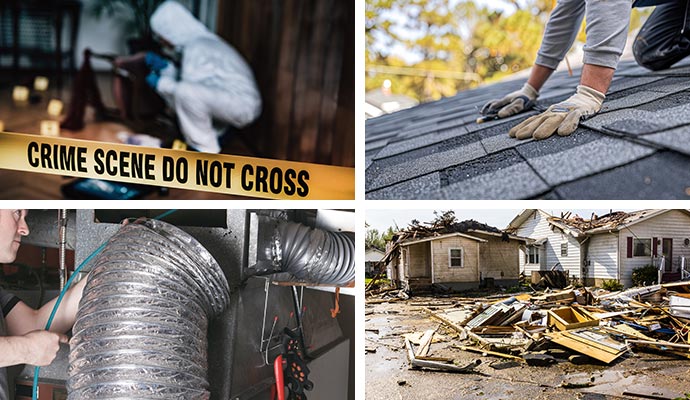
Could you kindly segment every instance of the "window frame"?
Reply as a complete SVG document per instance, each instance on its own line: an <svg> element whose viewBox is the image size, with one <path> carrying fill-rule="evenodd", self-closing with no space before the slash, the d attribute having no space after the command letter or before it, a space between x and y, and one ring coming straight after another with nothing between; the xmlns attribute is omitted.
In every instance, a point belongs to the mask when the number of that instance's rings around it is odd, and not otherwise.
<svg viewBox="0 0 690 400"><path fill-rule="evenodd" d="M632 242L633 246L632 253L632 257L643 257L647 258L652 256L653 249L652 248L653 244L652 242L652 238L640 238L634 237ZM650 254L637 254L637 244L644 244L645 253L647 252Z"/></svg>
<svg viewBox="0 0 690 400"><path fill-rule="evenodd" d="M540 265L540 250L539 246L532 245L528 245L526 248L525 257L525 264L528 265ZM531 259L535 262L530 262L530 258ZM533 250L533 255L532 253Z"/></svg>
<svg viewBox="0 0 690 400"><path fill-rule="evenodd" d="M568 242L564 242L560 244L560 253L561 257L568 257Z"/></svg>
<svg viewBox="0 0 690 400"><path fill-rule="evenodd" d="M454 247L448 249L448 264L449 268L464 268L464 249L461 247ZM458 257L453 257L452 253L455 249L460 251L460 256ZM460 260L460 264L459 266L455 265L453 265L453 259L457 259L459 258Z"/></svg>

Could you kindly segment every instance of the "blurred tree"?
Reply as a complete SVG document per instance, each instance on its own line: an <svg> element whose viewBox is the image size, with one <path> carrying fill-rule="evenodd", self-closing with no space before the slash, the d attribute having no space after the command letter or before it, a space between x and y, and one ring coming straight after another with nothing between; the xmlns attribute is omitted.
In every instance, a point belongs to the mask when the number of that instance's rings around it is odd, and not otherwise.
<svg viewBox="0 0 690 400"><path fill-rule="evenodd" d="M365 245L368 247L372 246L385 251L386 247L386 243L390 241L395 234L395 230L390 226L382 235L376 228L370 228L367 224L367 229L365 239Z"/></svg>
<svg viewBox="0 0 690 400"><path fill-rule="evenodd" d="M366 90L379 89L385 80L390 79L392 92L407 95L421 101L428 101L454 95L458 91L473 87L483 82L496 80L532 66L541 42L542 34L550 12L556 4L556 0L497 0L493 1L457 0L367 0L365 9L366 65ZM649 11L639 12L636 8L631 17L631 29L637 29ZM577 37L584 42L584 30Z"/></svg>

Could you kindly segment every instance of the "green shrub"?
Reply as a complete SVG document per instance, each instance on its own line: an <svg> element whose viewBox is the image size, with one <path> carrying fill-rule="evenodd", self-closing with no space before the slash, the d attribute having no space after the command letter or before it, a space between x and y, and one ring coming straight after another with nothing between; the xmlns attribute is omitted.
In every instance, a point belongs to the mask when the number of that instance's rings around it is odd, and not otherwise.
<svg viewBox="0 0 690 400"><path fill-rule="evenodd" d="M656 267L652 265L646 265L646 266L634 269L632 273L632 280L633 286L638 286L649 285L657 283L658 277L658 271Z"/></svg>
<svg viewBox="0 0 690 400"><path fill-rule="evenodd" d="M602 284L603 288L609 291L618 291L623 289L623 285L618 281L613 279L609 280L604 280Z"/></svg>

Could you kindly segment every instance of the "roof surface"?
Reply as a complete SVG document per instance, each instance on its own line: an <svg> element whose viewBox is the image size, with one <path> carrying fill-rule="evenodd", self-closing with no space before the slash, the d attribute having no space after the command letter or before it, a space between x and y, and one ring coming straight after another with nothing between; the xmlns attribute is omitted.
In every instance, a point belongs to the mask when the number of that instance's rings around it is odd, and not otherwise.
<svg viewBox="0 0 690 400"><path fill-rule="evenodd" d="M434 236L430 236L415 238L410 238L406 239L400 243L401 246L405 246L419 243L424 242L439 240L457 236L462 237L480 242L487 242L487 240L466 234L458 232L454 232L450 233L440 234Z"/></svg>
<svg viewBox="0 0 690 400"><path fill-rule="evenodd" d="M592 219L584 219L577 215L573 216L569 215L564 218L554 217L549 217L549 222L557 226L567 227L576 233L589 235L598 233L621 230L630 226L673 210L666 209L658 210L647 209L631 212L627 212L617 211L601 216L594 215ZM690 211L683 209L676 210L690 216Z"/></svg>
<svg viewBox="0 0 690 400"><path fill-rule="evenodd" d="M570 76L565 72L556 72L542 89L536 110L500 120L477 124L478 111L485 102L521 88L525 78L501 82L462 92L455 96L368 120L366 126L366 199L686 199L690 198L690 56L669 70L652 72L640 67L633 61L621 61L600 113L581 123L577 131L567 137L553 136L545 140L518 140L508 137L508 130L523 120L572 95L579 81L579 71Z"/></svg>
<svg viewBox="0 0 690 400"><path fill-rule="evenodd" d="M646 219L650 217L658 215L669 210L641 210L632 212L616 211L605 215L599 216L594 215L588 220L577 215L568 215L563 218L553 216L549 218L549 222L558 226L566 227L578 234L591 234L601 232L615 231L625 226L628 226Z"/></svg>

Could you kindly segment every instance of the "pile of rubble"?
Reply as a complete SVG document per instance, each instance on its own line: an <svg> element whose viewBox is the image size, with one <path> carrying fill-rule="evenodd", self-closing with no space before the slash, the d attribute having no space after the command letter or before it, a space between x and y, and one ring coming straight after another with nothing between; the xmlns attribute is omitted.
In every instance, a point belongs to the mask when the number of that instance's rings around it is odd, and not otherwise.
<svg viewBox="0 0 690 400"><path fill-rule="evenodd" d="M611 293L601 289L571 288L534 295L526 294L471 302L463 301L446 308L423 308L427 313L458 334L459 344L452 346L459 349L509 359L513 362L526 363L531 366L546 366L556 362L558 358L566 358L575 364L590 363L611 364L620 358L638 351L650 351L690 359L690 281L677 283L649 286ZM461 366L428 358L430 346L436 334L435 330L429 330L415 340L405 339L411 366L471 373L477 363ZM416 351L412 342L418 342Z"/></svg>

